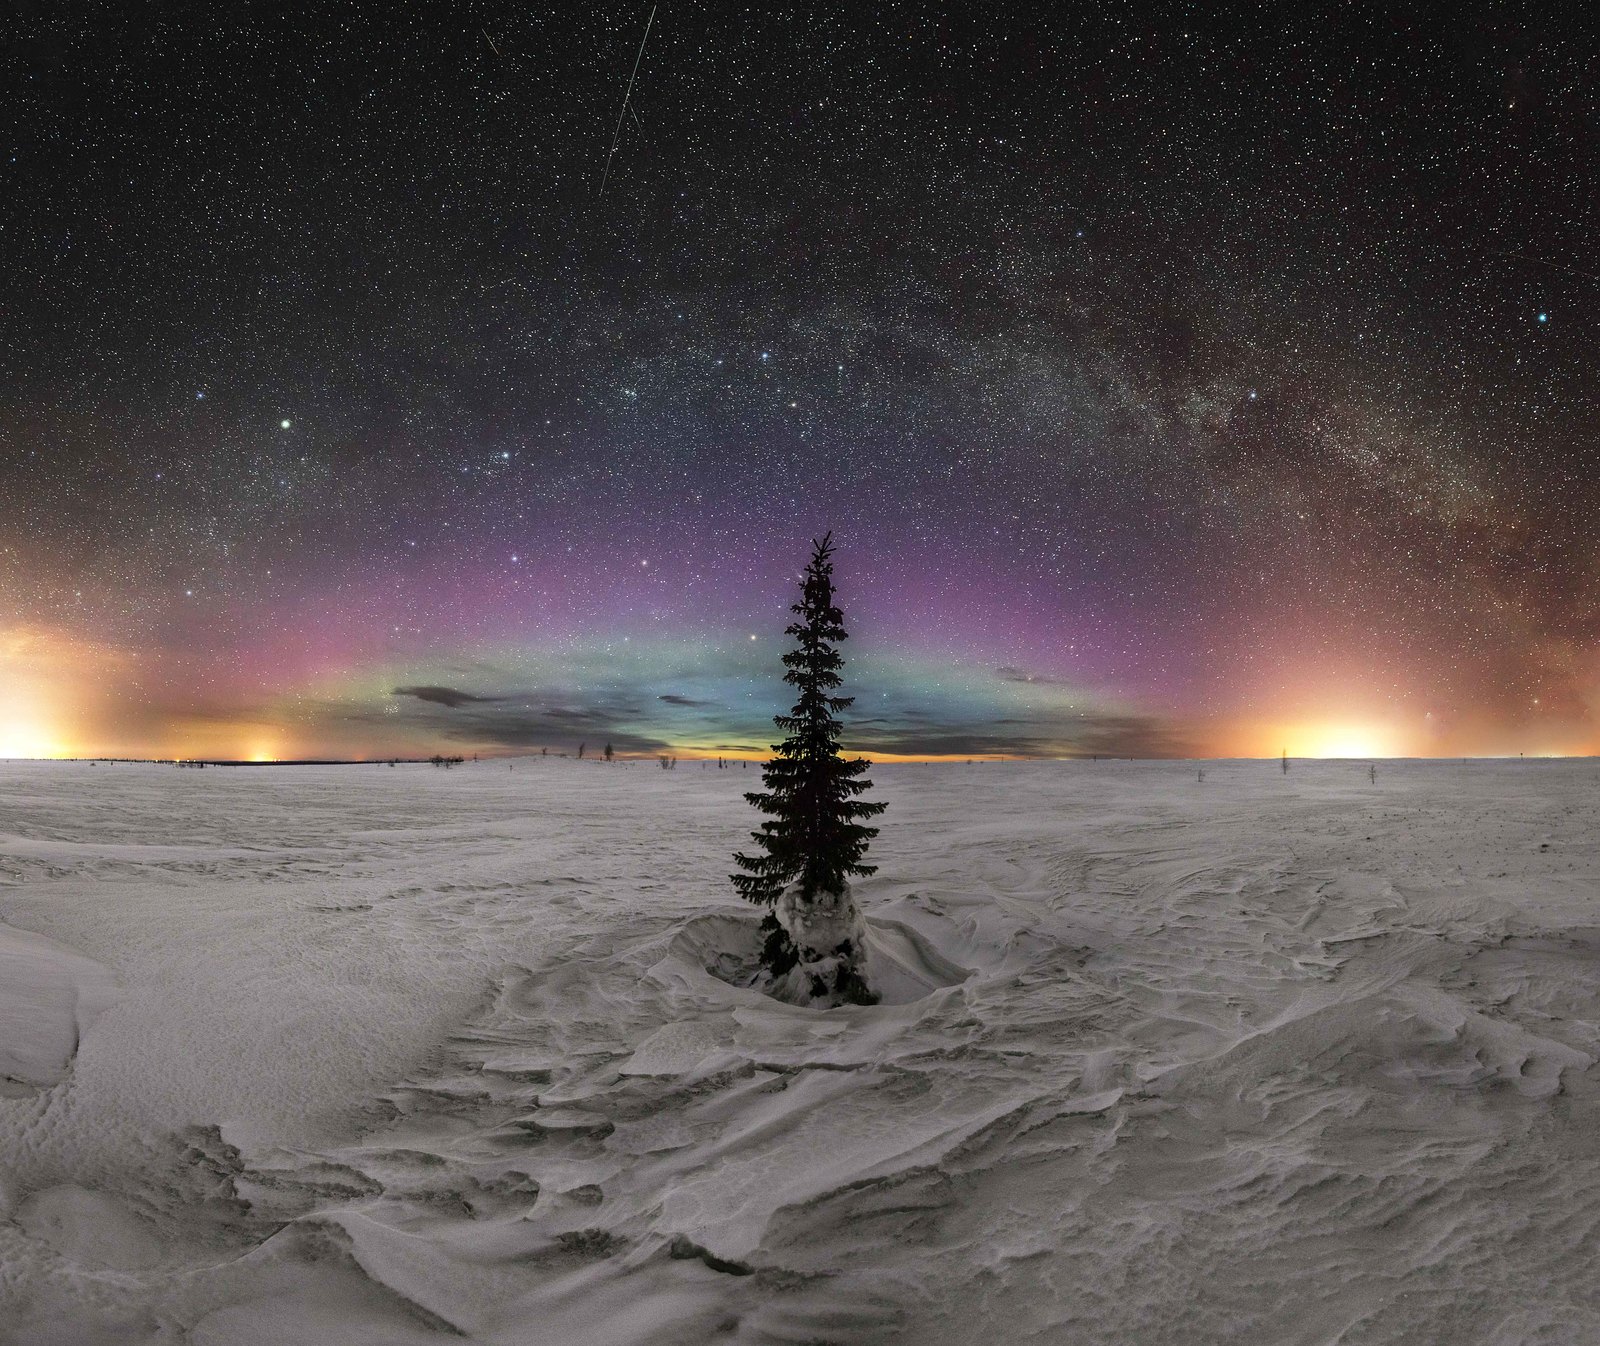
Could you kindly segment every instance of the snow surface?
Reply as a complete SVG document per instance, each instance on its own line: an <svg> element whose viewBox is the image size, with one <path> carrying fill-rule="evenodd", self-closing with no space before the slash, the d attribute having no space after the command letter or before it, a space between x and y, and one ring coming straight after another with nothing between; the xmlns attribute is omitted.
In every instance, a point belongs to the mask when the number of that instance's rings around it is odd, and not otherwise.
<svg viewBox="0 0 1600 1346"><path fill-rule="evenodd" d="M555 760L472 766L177 770L152 766L0 763L0 1178L0 1342L216 1346L705 1343L1514 1343L1600 1341L1600 763L1382 764L1374 787L1362 763L1226 765L1092 763L875 768L876 795L891 803L858 895L868 919L878 1006L806 1011L735 985L754 952L754 918L725 878L755 819L741 797L753 774Z"/></svg>
<svg viewBox="0 0 1600 1346"><path fill-rule="evenodd" d="M111 970L68 947L37 934L0 926L0 1094L15 1096L59 1081L73 1058L82 1035L118 995Z"/></svg>

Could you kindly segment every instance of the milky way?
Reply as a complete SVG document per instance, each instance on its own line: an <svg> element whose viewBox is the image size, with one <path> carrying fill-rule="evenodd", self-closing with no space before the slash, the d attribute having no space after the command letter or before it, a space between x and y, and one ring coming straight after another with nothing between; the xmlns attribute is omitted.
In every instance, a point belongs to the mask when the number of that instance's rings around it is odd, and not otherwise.
<svg viewBox="0 0 1600 1346"><path fill-rule="evenodd" d="M8 121L0 135L0 753L376 754L456 748L758 753L767 741L785 609L809 537L833 529L850 640L854 746L882 754L1495 753L1600 751L1600 469L1596 447L1600 69L1577 5L1524 26L1496 5L1406 24L1367 7L1309 20L1300 7L1122 6L720 5L661 0L625 111L621 105L650 6L26 6L0 48Z"/></svg>

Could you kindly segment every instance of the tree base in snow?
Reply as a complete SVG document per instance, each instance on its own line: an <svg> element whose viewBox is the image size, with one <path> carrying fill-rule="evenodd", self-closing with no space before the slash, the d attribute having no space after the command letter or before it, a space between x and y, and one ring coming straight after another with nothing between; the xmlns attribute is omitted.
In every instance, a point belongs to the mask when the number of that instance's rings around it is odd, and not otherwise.
<svg viewBox="0 0 1600 1346"><path fill-rule="evenodd" d="M879 998L872 990L867 975L866 925L847 884L840 893L817 892L806 898L796 883L782 891L764 925L763 965L772 976L771 994L791 1004L827 1007L848 1004L876 1004Z"/></svg>

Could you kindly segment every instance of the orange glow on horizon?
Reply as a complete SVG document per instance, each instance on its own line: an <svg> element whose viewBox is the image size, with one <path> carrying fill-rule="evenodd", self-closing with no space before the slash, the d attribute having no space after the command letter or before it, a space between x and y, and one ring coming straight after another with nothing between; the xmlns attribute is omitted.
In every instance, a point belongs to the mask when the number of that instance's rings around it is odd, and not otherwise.
<svg viewBox="0 0 1600 1346"><path fill-rule="evenodd" d="M1364 758L1387 758L1402 755L1394 734L1385 728L1354 724L1335 723L1307 726L1292 736L1301 745L1298 753L1290 746L1291 756L1333 759Z"/></svg>
<svg viewBox="0 0 1600 1346"><path fill-rule="evenodd" d="M26 726L8 725L0 728L0 760L68 759L77 755L72 747L55 740L47 731Z"/></svg>
<svg viewBox="0 0 1600 1346"><path fill-rule="evenodd" d="M1202 733L1194 755L1205 758L1275 759L1286 750L1291 759L1360 759L1413 758L1417 759L1549 757L1553 758L1590 756L1600 751L1600 744L1584 726L1563 723L1507 725L1474 718L1445 728L1427 719L1331 717L1327 719L1302 719L1214 722Z"/></svg>
<svg viewBox="0 0 1600 1346"><path fill-rule="evenodd" d="M1400 726L1383 722L1341 718L1325 720L1281 721L1226 726L1218 736L1214 755L1220 758L1265 759L1279 758L1285 751L1291 759L1378 759L1460 754L1440 752L1426 743L1422 735L1408 735Z"/></svg>
<svg viewBox="0 0 1600 1346"><path fill-rule="evenodd" d="M0 759L58 759L72 756L78 749L62 728L63 703L72 701L73 680L82 667L87 648L37 629L24 627L0 631Z"/></svg>

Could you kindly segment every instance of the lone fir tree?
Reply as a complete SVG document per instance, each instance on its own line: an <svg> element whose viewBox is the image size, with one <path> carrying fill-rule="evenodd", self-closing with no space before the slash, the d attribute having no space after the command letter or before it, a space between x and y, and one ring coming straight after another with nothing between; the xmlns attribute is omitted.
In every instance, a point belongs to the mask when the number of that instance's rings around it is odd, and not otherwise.
<svg viewBox="0 0 1600 1346"><path fill-rule="evenodd" d="M847 637L833 591L831 532L817 542L801 581L801 600L790 608L799 618L785 629L796 646L783 656L784 680L799 690L791 712L774 717L776 726L787 735L763 769L765 790L746 794L746 800L768 817L752 835L759 853L734 857L743 873L730 876L741 896L769 909L762 925L761 965L776 979L801 966L808 970L810 994L866 1003L875 998L866 984L862 921L849 894L848 878L876 872L862 860L877 829L862 822L882 812L886 805L859 799L872 783L862 777L868 761L841 757L839 715L855 698L835 695L844 661L836 646Z"/></svg>

